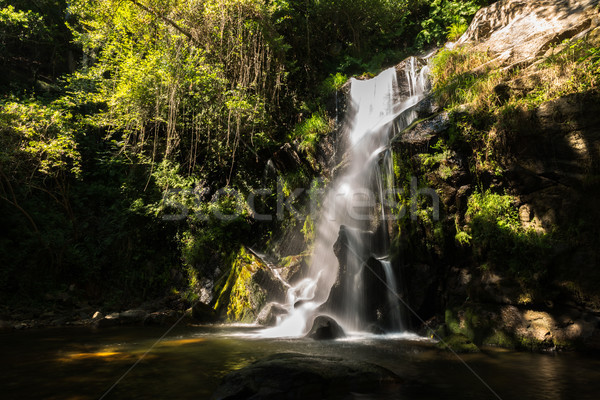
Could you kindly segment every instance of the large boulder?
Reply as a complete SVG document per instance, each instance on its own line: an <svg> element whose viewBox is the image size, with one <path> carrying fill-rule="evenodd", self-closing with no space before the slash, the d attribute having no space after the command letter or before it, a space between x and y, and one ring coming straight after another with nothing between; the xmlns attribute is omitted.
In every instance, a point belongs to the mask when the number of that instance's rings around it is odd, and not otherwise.
<svg viewBox="0 0 600 400"><path fill-rule="evenodd" d="M213 395L212 400L251 399L255 400L280 399L315 399L378 398L397 398L401 383L401 379L391 371L374 364L334 357L316 356L293 353L282 353L273 355L225 376L221 385Z"/></svg>
<svg viewBox="0 0 600 400"><path fill-rule="evenodd" d="M287 314L288 310L284 307L278 303L272 302L266 305L260 312L256 320L257 324L265 326L275 326L277 323L280 316Z"/></svg>
<svg viewBox="0 0 600 400"><path fill-rule="evenodd" d="M501 0L478 11L466 32L457 41L458 46L467 43L475 44L474 50L489 53L505 64L520 65L531 63L536 57L544 54L551 46L559 43L565 39L570 38L594 28L598 25L598 0Z"/></svg>
<svg viewBox="0 0 600 400"><path fill-rule="evenodd" d="M338 259L339 267L336 280L330 291L328 298L318 310L324 313L344 316L359 315L359 319L363 324L359 329L366 329L374 324L386 329L397 328L398 321L394 322L390 314L389 289L386 275L381 261L372 256L382 251L382 239L378 233L350 228L343 225L340 228L338 238L333 247L334 253ZM354 276L357 272L361 276L357 289L363 293L363 300L359 305L351 301L356 284ZM354 270L358 265L359 271ZM393 296L399 294L394 292Z"/></svg>
<svg viewBox="0 0 600 400"><path fill-rule="evenodd" d="M270 302L284 302L288 287L273 271L272 267L265 262L254 253L245 247L241 247L233 263L228 276L221 288L219 295L214 307L218 314L231 322L238 322L251 323L255 321L263 307Z"/></svg>
<svg viewBox="0 0 600 400"><path fill-rule="evenodd" d="M313 324L311 330L307 333L306 337L311 338L315 340L330 340L335 339L342 338L346 336L342 328L333 318L326 316L319 316L314 319Z"/></svg>

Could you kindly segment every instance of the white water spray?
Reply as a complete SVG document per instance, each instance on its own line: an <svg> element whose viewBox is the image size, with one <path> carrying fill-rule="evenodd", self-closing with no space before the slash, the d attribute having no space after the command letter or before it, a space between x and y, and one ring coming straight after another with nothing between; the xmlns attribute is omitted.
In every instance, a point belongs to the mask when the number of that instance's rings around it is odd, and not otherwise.
<svg viewBox="0 0 600 400"><path fill-rule="evenodd" d="M393 330L399 331L403 329L397 295L397 278L388 259L389 243L386 225L386 210L384 199L386 191L393 189L393 155L388 147L391 136L405 128L417 118L413 106L423 98L427 86L426 67L419 69L418 59L410 58L405 62L404 73L406 80L404 93L400 93L396 68L389 68L371 80L351 80L349 111L345 125L350 147L345 152L348 162L346 170L332 184L327 193L316 227L316 241L307 278L289 290L287 302L288 313L276 327L264 330L261 336L270 337L296 337L305 334L310 328L310 324L317 313L324 313L319 309L328 299L338 276L339 263L332 249L343 224L345 230L349 256L346 264L343 306L333 316L346 330L355 331L365 330L365 286L363 281L365 262L371 257L376 257L381 265L386 279L389 320ZM384 254L376 254L373 242L365 239L376 229L386 233L377 239L386 243L377 243L375 247Z"/></svg>

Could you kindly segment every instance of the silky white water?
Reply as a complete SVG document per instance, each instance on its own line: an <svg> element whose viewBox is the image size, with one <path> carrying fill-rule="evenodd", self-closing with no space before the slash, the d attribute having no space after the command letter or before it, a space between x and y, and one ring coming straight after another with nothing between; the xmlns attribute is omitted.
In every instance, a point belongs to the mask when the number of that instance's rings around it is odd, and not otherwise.
<svg viewBox="0 0 600 400"><path fill-rule="evenodd" d="M406 61L403 73L399 74L396 68L388 68L373 79L365 80L351 79L350 96L344 131L348 138L348 147L344 153L347 160L347 167L329 187L316 223L316 236L308 277L289 290L287 301L288 314L282 317L276 327L262 331L262 337L295 337L303 335L310 329L310 324L317 313L324 314L318 308L327 301L338 274L339 264L333 249L342 225L345 229L348 249L342 308L333 316L346 331L360 331L365 329L365 286L363 282L365 262L369 257L380 258L386 280L389 318L395 331L403 329L397 291L396 277L391 264L387 259L389 248L389 237L386 226L386 209L384 198L387 192L393 189L393 155L389 148L389 143L392 136L403 129L417 118L413 106L422 99L426 89L425 67L419 70L416 59L412 58ZM383 233L376 247L381 254L376 254L372 243L364 239L371 233ZM398 75L406 79L403 94L399 91Z"/></svg>

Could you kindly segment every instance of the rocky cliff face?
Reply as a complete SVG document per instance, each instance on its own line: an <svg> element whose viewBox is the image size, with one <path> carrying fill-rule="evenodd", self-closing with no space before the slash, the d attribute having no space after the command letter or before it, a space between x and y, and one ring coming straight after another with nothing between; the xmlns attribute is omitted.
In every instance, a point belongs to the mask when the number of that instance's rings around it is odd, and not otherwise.
<svg viewBox="0 0 600 400"><path fill-rule="evenodd" d="M429 319L427 325L443 336L460 335L478 345L486 344L523 348L600 348L600 276L598 272L600 212L596 204L600 190L600 101L599 2L593 0L537 1L503 0L479 11L467 31L456 43L450 44L436 60L447 60L438 70L459 69L451 62L462 63L463 69L443 82L437 76L436 97L444 111L430 115L398 136L395 141L397 181L408 188L410 176L417 176L421 185L435 188L442 203L441 219L436 221L426 216L428 204L418 200L423 219L401 221L396 243L410 302L421 318Z"/></svg>
<svg viewBox="0 0 600 400"><path fill-rule="evenodd" d="M552 46L570 38L587 33L598 24L598 0L502 0L482 9L477 13L465 34L457 41L456 45L473 44L472 51L488 51L508 66L529 64L542 55Z"/></svg>

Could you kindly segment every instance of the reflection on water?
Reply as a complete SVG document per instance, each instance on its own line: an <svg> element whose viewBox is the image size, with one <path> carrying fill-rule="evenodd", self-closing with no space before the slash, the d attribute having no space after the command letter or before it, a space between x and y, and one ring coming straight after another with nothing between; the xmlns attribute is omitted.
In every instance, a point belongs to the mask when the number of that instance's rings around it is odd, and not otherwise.
<svg viewBox="0 0 600 400"><path fill-rule="evenodd" d="M344 357L369 361L390 369L405 379L400 396L405 399L493 399L493 395L451 354L438 350L428 341L413 335L350 337L344 341L318 342L307 339L272 339L256 338L256 327L214 327L209 328L181 328L155 346L142 362L111 392L107 399L138 399L157 398L202 399L209 398L223 376L270 354L293 351L302 353ZM80 329L30 331L0 335L0 352L3 361L0 373L0 397L8 399L97 399L151 347L165 329L143 328L120 328L96 331ZM600 386L600 361L596 358L580 354L530 354L496 349L477 354L463 355L464 360L504 399L597 399Z"/></svg>

